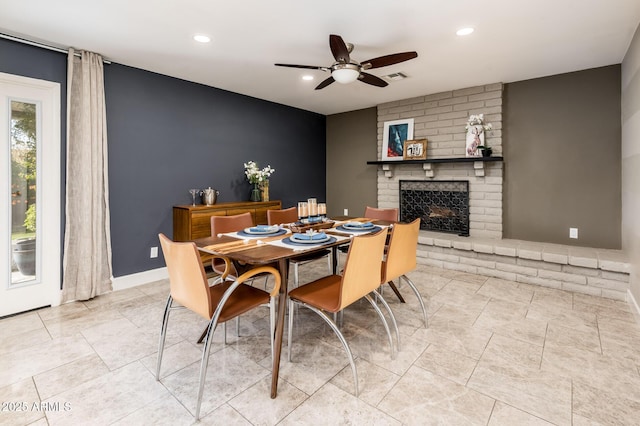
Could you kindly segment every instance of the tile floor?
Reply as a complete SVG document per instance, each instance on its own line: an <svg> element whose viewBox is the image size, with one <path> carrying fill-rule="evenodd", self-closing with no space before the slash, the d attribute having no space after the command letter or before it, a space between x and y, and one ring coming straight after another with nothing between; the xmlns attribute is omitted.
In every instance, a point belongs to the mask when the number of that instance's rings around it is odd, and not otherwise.
<svg viewBox="0 0 640 426"><path fill-rule="evenodd" d="M202 424L245 425L349 424L556 425L640 424L640 329L627 303L421 266L411 275L429 306L430 328L424 329L417 301L406 285L400 287L408 302L402 305L388 289L385 294L399 321L402 348L392 361L383 329L367 302L357 304L345 312L343 331L357 359L360 397L353 397L354 386L347 358L333 332L308 310L300 309L295 324L292 362L286 362L286 346L283 352L278 398L269 399L270 375L267 308L242 317L240 339L230 333L226 346L218 329L212 349L203 404ZM0 320L0 425L138 425L149 424L192 425L201 347L195 343L206 322L185 310L172 314L160 382L153 378L161 317L169 285L165 280L95 298L90 301L41 310ZM326 272L322 262L302 268L302 282Z"/></svg>

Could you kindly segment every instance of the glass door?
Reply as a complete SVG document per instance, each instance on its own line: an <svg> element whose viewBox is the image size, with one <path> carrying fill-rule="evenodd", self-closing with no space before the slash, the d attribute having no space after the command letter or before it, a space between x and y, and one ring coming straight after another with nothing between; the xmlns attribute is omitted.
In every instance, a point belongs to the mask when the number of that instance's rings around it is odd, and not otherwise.
<svg viewBox="0 0 640 426"><path fill-rule="evenodd" d="M40 274L36 272L37 218L36 212L37 192L37 142L39 135L38 127L41 115L41 104L30 101L9 100L9 125L10 187L10 210L12 262L10 286L14 287L20 285L32 283L40 279Z"/></svg>
<svg viewBox="0 0 640 426"><path fill-rule="evenodd" d="M0 317L44 306L59 304L60 260L60 110L59 84L0 73L0 173L7 178L0 180L0 235Z"/></svg>

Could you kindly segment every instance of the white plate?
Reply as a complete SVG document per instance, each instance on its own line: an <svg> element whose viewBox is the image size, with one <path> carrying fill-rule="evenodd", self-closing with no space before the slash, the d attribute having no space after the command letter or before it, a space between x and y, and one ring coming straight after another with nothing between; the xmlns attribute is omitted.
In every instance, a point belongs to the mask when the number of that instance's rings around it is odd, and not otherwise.
<svg viewBox="0 0 640 426"><path fill-rule="evenodd" d="M279 229L279 227L277 226L266 226L264 227L255 227L245 228L244 231L245 233L250 234L259 235L276 233Z"/></svg>
<svg viewBox="0 0 640 426"><path fill-rule="evenodd" d="M321 239L312 239L314 240L308 239L299 239L294 236L296 235L292 235L290 238L291 241L296 243L309 244L317 244L327 242L330 238L331 237L325 234L325 238Z"/></svg>
<svg viewBox="0 0 640 426"><path fill-rule="evenodd" d="M356 230L366 230L371 229L375 226L371 223L367 223L364 227L365 224L358 222L349 222L342 225L345 229Z"/></svg>

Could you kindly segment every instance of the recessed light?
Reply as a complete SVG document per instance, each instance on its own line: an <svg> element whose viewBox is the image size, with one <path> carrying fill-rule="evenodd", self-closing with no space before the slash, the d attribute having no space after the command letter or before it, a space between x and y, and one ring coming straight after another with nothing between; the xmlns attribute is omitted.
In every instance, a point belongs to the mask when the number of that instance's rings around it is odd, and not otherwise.
<svg viewBox="0 0 640 426"><path fill-rule="evenodd" d="M195 41L202 43L207 43L211 41L210 37L206 36L207 35L198 34L193 37Z"/></svg>
<svg viewBox="0 0 640 426"><path fill-rule="evenodd" d="M474 28L468 27L467 28L463 28L458 30L456 33L459 36L463 36L468 35L474 32Z"/></svg>
<svg viewBox="0 0 640 426"><path fill-rule="evenodd" d="M315 78L311 75L305 75L301 78L306 81L310 81L314 79Z"/></svg>

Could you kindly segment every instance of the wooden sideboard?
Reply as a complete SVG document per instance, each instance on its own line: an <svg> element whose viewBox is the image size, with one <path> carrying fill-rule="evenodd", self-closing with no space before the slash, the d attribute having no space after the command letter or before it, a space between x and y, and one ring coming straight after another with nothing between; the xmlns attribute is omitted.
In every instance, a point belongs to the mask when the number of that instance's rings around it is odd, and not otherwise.
<svg viewBox="0 0 640 426"><path fill-rule="evenodd" d="M173 207L173 239L176 241L187 241L199 238L211 236L210 216L227 216L250 212L253 218L254 224L267 224L267 210L274 209L281 209L281 201L255 202L246 201L248 202L232 202L218 203L210 206L204 205L179 205Z"/></svg>

